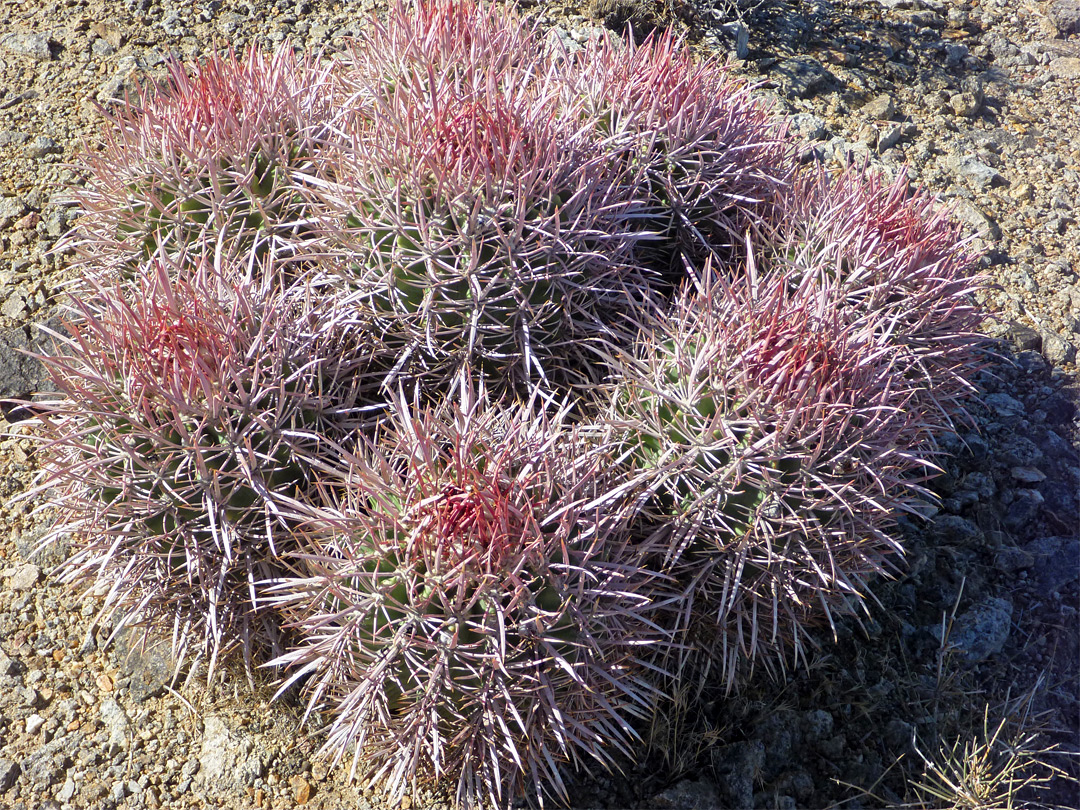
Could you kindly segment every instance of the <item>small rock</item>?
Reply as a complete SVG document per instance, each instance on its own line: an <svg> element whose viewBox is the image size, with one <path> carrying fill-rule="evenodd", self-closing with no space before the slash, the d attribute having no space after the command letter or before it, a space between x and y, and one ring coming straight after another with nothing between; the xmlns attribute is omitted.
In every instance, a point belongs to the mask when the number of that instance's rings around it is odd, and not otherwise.
<svg viewBox="0 0 1080 810"><path fill-rule="evenodd" d="M887 120L892 118L895 113L895 107L893 99L889 94L881 94L868 102L861 108L861 112L873 119L878 120Z"/></svg>
<svg viewBox="0 0 1080 810"><path fill-rule="evenodd" d="M951 43L945 45L946 66L952 68L959 67L963 62L964 58L968 56L969 52L968 46L961 43Z"/></svg>
<svg viewBox="0 0 1080 810"><path fill-rule="evenodd" d="M1011 602L1003 598L989 597L974 606L957 618L952 629L952 635L948 640L951 647L958 651L962 658L969 663L980 662L1001 651L1009 635L1013 606Z"/></svg>
<svg viewBox="0 0 1080 810"><path fill-rule="evenodd" d="M824 120L810 113L799 113L788 117L787 122L791 133L800 140L813 141L824 139L827 134L826 124Z"/></svg>
<svg viewBox="0 0 1080 810"><path fill-rule="evenodd" d="M1048 71L1051 76L1058 78L1074 78L1080 76L1080 58L1074 57L1059 57L1052 60L1048 66Z"/></svg>
<svg viewBox="0 0 1080 810"><path fill-rule="evenodd" d="M103 701L99 708L99 716L109 734L108 750L110 757L118 752L130 748L130 721L124 709L114 700L110 698Z"/></svg>
<svg viewBox="0 0 1080 810"><path fill-rule="evenodd" d="M834 724L834 719L831 713L822 709L808 711L803 718L804 735L807 742L816 742L829 736L832 732Z"/></svg>
<svg viewBox="0 0 1080 810"><path fill-rule="evenodd" d="M1034 485L1046 480L1047 475L1037 468L1021 466L1015 466L1010 469L1010 474L1014 480L1023 485Z"/></svg>
<svg viewBox="0 0 1080 810"><path fill-rule="evenodd" d="M40 136L35 138L28 144L24 148L24 152L29 158L37 159L49 154L58 154L62 153L63 149L58 142L51 138L44 136Z"/></svg>
<svg viewBox="0 0 1080 810"><path fill-rule="evenodd" d="M1073 538L1057 536L1040 538L1028 543L1023 549L1032 556L1033 562L1034 576L1041 590L1046 594L1057 591L1080 578L1080 540Z"/></svg>
<svg viewBox="0 0 1080 810"><path fill-rule="evenodd" d="M1037 490L1027 489L1016 490L1014 500L1008 505L1003 518L1003 524L1010 530L1017 533L1033 529L1045 499L1043 495Z"/></svg>
<svg viewBox="0 0 1080 810"><path fill-rule="evenodd" d="M972 92L963 92L952 95L949 99L949 105L955 114L960 117L969 118L974 118L978 113L982 106L982 99L979 94Z"/></svg>
<svg viewBox="0 0 1080 810"><path fill-rule="evenodd" d="M1080 2L1076 0L1054 0L1047 9L1047 15L1062 37L1067 37L1071 34L1080 33Z"/></svg>
<svg viewBox="0 0 1080 810"><path fill-rule="evenodd" d="M788 94L801 98L807 98L813 96L819 90L835 78L818 60L808 57L797 57L783 60L773 66L773 72L777 75L779 83Z"/></svg>
<svg viewBox="0 0 1080 810"><path fill-rule="evenodd" d="M129 687L132 697L139 701L156 697L163 693L172 676L173 664L167 645L159 643L151 644L143 644L140 635L137 631L127 631L117 639L117 648L123 657L123 672L130 680Z"/></svg>
<svg viewBox="0 0 1080 810"><path fill-rule="evenodd" d="M13 53L42 61L48 61L52 58L48 37L42 34L16 32L0 37L0 46Z"/></svg>
<svg viewBox="0 0 1080 810"><path fill-rule="evenodd" d="M91 50L96 57L105 58L115 53L115 48L108 42L104 39L99 37L94 40L91 45Z"/></svg>
<svg viewBox="0 0 1080 810"><path fill-rule="evenodd" d="M688 779L679 782L660 793L653 796L649 804L650 807L666 810L717 810L721 807L716 786L705 780L693 781Z"/></svg>
<svg viewBox="0 0 1080 810"><path fill-rule="evenodd" d="M1055 393L1041 403L1041 408L1047 415L1047 420L1052 424L1064 424L1073 420L1077 412L1077 405L1067 397L1059 393Z"/></svg>
<svg viewBox="0 0 1080 810"><path fill-rule="evenodd" d="M1031 568L1034 564L1034 556L1029 552L1023 549L1011 546L1007 546L998 550L994 557L995 568L1006 575L1011 575L1023 570Z"/></svg>
<svg viewBox="0 0 1080 810"><path fill-rule="evenodd" d="M1054 332L1045 331L1042 336L1042 352L1047 361L1056 366L1071 364L1076 358L1076 349L1071 342Z"/></svg>
<svg viewBox="0 0 1080 810"><path fill-rule="evenodd" d="M311 786L303 776L297 775L289 778L289 785L292 791L294 800L297 805L304 805L310 800L311 794Z"/></svg>
<svg viewBox="0 0 1080 810"><path fill-rule="evenodd" d="M935 534L941 541L949 544L973 546L981 546L983 539L982 531L974 523L956 515L942 515L934 518L933 529Z"/></svg>
<svg viewBox="0 0 1080 810"><path fill-rule="evenodd" d="M765 746L759 739L746 742L736 743L710 749L710 757L713 775L721 792L722 806L726 808L753 808L754 784L763 767L765 758Z"/></svg>
<svg viewBox="0 0 1080 810"><path fill-rule="evenodd" d="M55 798L62 803L68 803L74 796L76 792L76 784L72 779L68 778Z"/></svg>
<svg viewBox="0 0 1080 810"><path fill-rule="evenodd" d="M25 204L19 197L0 197L0 230L4 230L24 216L27 211Z"/></svg>
<svg viewBox="0 0 1080 810"><path fill-rule="evenodd" d="M0 793L5 792L11 788L14 784L21 772L20 763L6 759L0 759Z"/></svg>
<svg viewBox="0 0 1080 810"><path fill-rule="evenodd" d="M993 410L999 418L1010 419L1018 417L1024 414L1026 409L1023 403L1017 399L1007 394L1001 393L987 394L983 399L984 403Z"/></svg>
<svg viewBox="0 0 1080 810"><path fill-rule="evenodd" d="M113 802L118 804L126 798L128 794L128 789L127 784L123 781L117 781L113 785L109 795Z"/></svg>
<svg viewBox="0 0 1080 810"><path fill-rule="evenodd" d="M741 60L746 59L749 52L749 29L742 21L734 21L723 24L721 28L728 34L732 41L735 58Z"/></svg>
<svg viewBox="0 0 1080 810"><path fill-rule="evenodd" d="M903 129L901 125L896 125L889 128L880 134L877 143L877 148L880 153L884 153L898 144L903 134Z"/></svg>
<svg viewBox="0 0 1080 810"><path fill-rule="evenodd" d="M965 199L959 199L954 210L956 217L960 220L972 226L982 238L996 240L1001 237L1001 229L995 220L971 202Z"/></svg>
<svg viewBox="0 0 1080 810"><path fill-rule="evenodd" d="M991 188L996 184L1000 185L1006 182L1004 177L995 169L971 155L964 155L950 154L943 159L942 163L947 169L956 175L969 181L978 189L983 190Z"/></svg>
<svg viewBox="0 0 1080 810"><path fill-rule="evenodd" d="M31 735L35 734L45 724L45 719L38 714L34 713L27 717L25 723L26 733Z"/></svg>
<svg viewBox="0 0 1080 810"><path fill-rule="evenodd" d="M22 591L31 589L40 579L41 571L37 565L28 563L18 567L15 572L11 581L11 585L14 590Z"/></svg>

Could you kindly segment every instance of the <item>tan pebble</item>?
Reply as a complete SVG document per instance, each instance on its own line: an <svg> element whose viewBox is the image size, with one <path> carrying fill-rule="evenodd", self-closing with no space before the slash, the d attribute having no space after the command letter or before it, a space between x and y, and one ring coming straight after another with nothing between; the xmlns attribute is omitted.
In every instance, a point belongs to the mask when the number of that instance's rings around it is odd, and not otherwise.
<svg viewBox="0 0 1080 810"><path fill-rule="evenodd" d="M412 804L412 800L410 796L407 795L402 798L401 805L401 810L410 810Z"/></svg>
<svg viewBox="0 0 1080 810"><path fill-rule="evenodd" d="M98 687L102 692L111 692L113 688L113 684L112 680L108 674L103 673L95 678L95 681Z"/></svg>
<svg viewBox="0 0 1080 810"><path fill-rule="evenodd" d="M81 726L81 721L77 719L70 722L66 727L66 731L71 732L78 730Z"/></svg>
<svg viewBox="0 0 1080 810"><path fill-rule="evenodd" d="M289 785L292 790L295 802L299 805L304 805L309 801L311 794L311 786L304 777L298 775L290 778Z"/></svg>
<svg viewBox="0 0 1080 810"><path fill-rule="evenodd" d="M62 649L58 649L53 652L52 657L56 663L60 663L65 659L66 651Z"/></svg>
<svg viewBox="0 0 1080 810"><path fill-rule="evenodd" d="M255 789L254 799L256 808L263 808L265 804L265 792L261 789Z"/></svg>

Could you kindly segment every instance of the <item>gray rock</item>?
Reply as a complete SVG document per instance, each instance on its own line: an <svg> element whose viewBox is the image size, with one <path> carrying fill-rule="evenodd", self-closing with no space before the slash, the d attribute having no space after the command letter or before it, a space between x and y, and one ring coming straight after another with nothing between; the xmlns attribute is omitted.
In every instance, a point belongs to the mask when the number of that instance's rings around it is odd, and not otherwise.
<svg viewBox="0 0 1080 810"><path fill-rule="evenodd" d="M19 674L22 668L22 664L17 660L11 658L0 648L0 676L13 676Z"/></svg>
<svg viewBox="0 0 1080 810"><path fill-rule="evenodd" d="M759 739L746 742L736 743L711 749L710 754L711 766L716 783L720 789L724 807L733 810L749 809L754 807L754 795L753 786L764 764L765 756L765 745Z"/></svg>
<svg viewBox="0 0 1080 810"><path fill-rule="evenodd" d="M649 806L661 810L719 810L723 806L720 802L716 786L705 780L694 781L684 780L653 796Z"/></svg>
<svg viewBox="0 0 1080 810"><path fill-rule="evenodd" d="M791 132L796 138L807 141L814 141L824 139L827 134L826 124L824 120L810 113L798 113L788 117L787 122Z"/></svg>
<svg viewBox="0 0 1080 810"><path fill-rule="evenodd" d="M816 742L829 736L832 732L834 725L834 719L831 713L822 709L808 711L803 718L804 738L809 742Z"/></svg>
<svg viewBox="0 0 1080 810"><path fill-rule="evenodd" d="M996 494L997 487L993 477L983 472L971 472L964 477L964 486L974 491L981 500L988 500Z"/></svg>
<svg viewBox="0 0 1080 810"><path fill-rule="evenodd" d="M1076 348L1072 343L1057 333L1047 331L1042 334L1042 352L1047 361L1056 366L1071 364L1076 358Z"/></svg>
<svg viewBox="0 0 1080 810"><path fill-rule="evenodd" d="M959 67L963 62L964 58L968 56L969 52L968 46L960 43L949 43L945 47L946 66L952 68Z"/></svg>
<svg viewBox="0 0 1080 810"><path fill-rule="evenodd" d="M1080 2L1076 0L1054 0L1047 9L1047 15L1062 37L1066 37L1071 34L1080 33Z"/></svg>
<svg viewBox="0 0 1080 810"><path fill-rule="evenodd" d="M968 118L973 118L977 115L981 108L983 99L979 94L972 92L962 92L952 95L949 99L949 106L957 116Z"/></svg>
<svg viewBox="0 0 1080 810"><path fill-rule="evenodd" d="M72 779L68 778L55 798L62 803L67 803L73 798L76 792L76 784Z"/></svg>
<svg viewBox="0 0 1080 810"><path fill-rule="evenodd" d="M8 759L0 759L0 792L5 792L13 786L21 773L21 769L19 763Z"/></svg>
<svg viewBox="0 0 1080 810"><path fill-rule="evenodd" d="M1048 66L1048 72L1051 77L1060 78L1074 78L1080 76L1080 58L1074 57L1059 57L1052 60Z"/></svg>
<svg viewBox="0 0 1080 810"><path fill-rule="evenodd" d="M115 48L106 40L99 37L92 42L91 47L93 54L101 58L105 58L112 55L115 51Z"/></svg>
<svg viewBox="0 0 1080 810"><path fill-rule="evenodd" d="M1005 178L995 169L979 160L972 155L966 155L950 154L942 159L942 163L945 168L957 176L967 180L978 190L985 190L997 185L1006 184Z"/></svg>
<svg viewBox="0 0 1080 810"><path fill-rule="evenodd" d="M99 708L99 716L109 735L107 753L112 756L121 751L128 749L131 741L130 732L130 721L125 711L115 700L110 698L103 701Z"/></svg>
<svg viewBox="0 0 1080 810"><path fill-rule="evenodd" d="M47 788L59 782L70 762L68 756L57 749L56 742L37 747L21 764L21 771L30 782L40 788Z"/></svg>
<svg viewBox="0 0 1080 810"><path fill-rule="evenodd" d="M29 140L29 135L23 132L12 130L6 130L0 133L0 146L16 145L20 145Z"/></svg>
<svg viewBox="0 0 1080 810"><path fill-rule="evenodd" d="M741 60L746 58L749 52L749 29L743 22L739 21L727 22L720 27L728 34L732 41L733 47L732 49L737 59Z"/></svg>
<svg viewBox="0 0 1080 810"><path fill-rule="evenodd" d="M117 639L117 648L122 657L124 675L129 678L129 689L133 697L138 701L146 700L161 695L174 675L175 663L167 645L161 642L153 643L144 641L140 632L130 628L119 635Z"/></svg>
<svg viewBox="0 0 1080 810"><path fill-rule="evenodd" d="M861 109L862 113L876 120L887 120L892 118L895 112L895 105L892 97L887 94L882 94L868 101Z"/></svg>
<svg viewBox="0 0 1080 810"><path fill-rule="evenodd" d="M1013 609L1012 603L1006 599L995 597L990 597L983 600L958 617L953 625L952 634L948 641L951 647L959 653L963 660L972 663L983 661L1002 650L1009 634Z"/></svg>
<svg viewBox="0 0 1080 810"><path fill-rule="evenodd" d="M1024 466L1015 466L1010 469L1010 476L1021 485L1034 485L1046 480L1047 475L1037 468Z"/></svg>
<svg viewBox="0 0 1080 810"><path fill-rule="evenodd" d="M1015 533L1026 533L1030 536L1043 505L1045 498L1038 490L1024 489L1016 491L1014 499L1008 506L1003 517L1003 522L1006 527Z"/></svg>
<svg viewBox="0 0 1080 810"><path fill-rule="evenodd" d="M35 340L28 340L24 328L16 328L0 332L0 398L27 398L35 393L48 388L49 374L39 360L24 353L46 353L52 348L53 338L42 330L34 330ZM51 319L45 326L58 331L61 327L58 319Z"/></svg>
<svg viewBox="0 0 1080 810"><path fill-rule="evenodd" d="M1005 393L996 393L986 395L983 399L984 403L993 410L999 418L1008 419L1016 418L1024 414L1026 409L1023 403L1019 400Z"/></svg>
<svg viewBox="0 0 1080 810"><path fill-rule="evenodd" d="M53 139L45 136L40 136L35 138L28 144L24 147L24 153L30 158L37 159L49 154L58 154L62 153L63 149L59 143Z"/></svg>
<svg viewBox="0 0 1080 810"><path fill-rule="evenodd" d="M1055 393L1039 404L1047 416L1047 420L1052 424L1063 424L1071 421L1077 414L1077 404L1067 397L1059 393Z"/></svg>
<svg viewBox="0 0 1080 810"><path fill-rule="evenodd" d="M204 788L219 791L230 791L247 787L263 775L263 767L258 754L253 752L254 747L252 741L232 731L221 718L215 715L204 717L202 742L198 760L199 765L198 778Z"/></svg>
<svg viewBox="0 0 1080 810"><path fill-rule="evenodd" d="M1044 457L1043 450L1032 439L1022 435L1009 435L1002 441L999 454L1000 460L1009 466L1037 466Z"/></svg>
<svg viewBox="0 0 1080 810"><path fill-rule="evenodd" d="M942 515L935 518L933 524L934 534L945 543L974 546L981 545L983 538L982 531L973 523L961 517L954 515Z"/></svg>
<svg viewBox="0 0 1080 810"><path fill-rule="evenodd" d="M835 78L818 60L808 57L796 57L783 60L773 66L773 72L782 88L790 95L802 98L807 98L812 96Z"/></svg>
<svg viewBox="0 0 1080 810"><path fill-rule="evenodd" d="M29 590L40 580L41 570L37 565L29 564L19 566L12 578L11 583L13 589L19 591Z"/></svg>
<svg viewBox="0 0 1080 810"><path fill-rule="evenodd" d="M17 289L9 295L0 307L0 314L13 320L19 320L27 310L25 293Z"/></svg>
<svg viewBox="0 0 1080 810"><path fill-rule="evenodd" d="M995 568L1004 574L1009 575L1031 568L1034 564L1034 556L1024 549L1012 546L1000 548L994 558Z"/></svg>
<svg viewBox="0 0 1080 810"><path fill-rule="evenodd" d="M1041 590L1047 594L1057 591L1080 578L1080 541L1075 538L1057 536L1040 538L1028 543L1023 549L1033 557L1034 576Z"/></svg>
<svg viewBox="0 0 1080 810"><path fill-rule="evenodd" d="M42 61L48 61L52 58L49 43L49 39L46 35L35 33L16 32L0 37L0 46L10 52Z"/></svg>
<svg viewBox="0 0 1080 810"><path fill-rule="evenodd" d="M877 143L877 149L880 153L884 153L898 144L901 139L903 132L903 128L900 124L890 127L880 134Z"/></svg>
<svg viewBox="0 0 1080 810"><path fill-rule="evenodd" d="M972 226L982 238L996 240L1001 237L1001 230L996 221L973 203L965 199L959 199L953 212L959 220Z"/></svg>
<svg viewBox="0 0 1080 810"><path fill-rule="evenodd" d="M23 216L28 210L23 200L18 197L12 196L8 197L0 197L0 231L7 228Z"/></svg>

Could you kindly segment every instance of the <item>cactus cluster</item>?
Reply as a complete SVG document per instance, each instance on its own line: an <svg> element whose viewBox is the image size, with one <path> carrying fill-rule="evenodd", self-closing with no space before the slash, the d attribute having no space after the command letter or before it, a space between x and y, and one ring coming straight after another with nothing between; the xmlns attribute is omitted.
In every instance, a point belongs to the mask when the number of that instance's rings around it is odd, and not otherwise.
<svg viewBox="0 0 1080 810"><path fill-rule="evenodd" d="M962 417L970 369L979 363L970 257L956 229L927 197L859 170L833 177L797 164L782 125L717 63L693 61L670 36L635 44L605 36L574 55L501 7L452 0L393 9L337 57L298 59L291 49L216 57L191 72L173 65L167 86L147 88L112 120L104 151L85 160L91 182L76 193L84 214L68 243L82 272L49 365L57 396L42 404L43 487L62 512L54 537L73 536L67 578L108 583L107 609L121 622L167 626L180 651L207 656L211 676L236 649L302 689L332 759L346 757L400 797L426 775L452 780L461 806L503 805L517 795L566 797L566 768L614 765L633 749L651 708L708 667L734 688L757 666L788 667L835 615L862 607L872 577L890 570L904 550L890 528L934 473L935 437Z"/></svg>

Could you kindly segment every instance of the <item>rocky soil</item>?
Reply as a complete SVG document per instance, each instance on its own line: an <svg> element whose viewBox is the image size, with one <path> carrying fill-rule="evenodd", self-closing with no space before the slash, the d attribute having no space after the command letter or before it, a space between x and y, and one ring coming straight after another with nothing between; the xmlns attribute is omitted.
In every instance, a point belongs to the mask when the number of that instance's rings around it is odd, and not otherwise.
<svg viewBox="0 0 1080 810"><path fill-rule="evenodd" d="M577 806L663 808L953 806L916 789L937 771L958 783L967 758L961 752L1005 721L1001 738L1031 757L1032 776L1063 768L1044 792L1021 795L1049 806L1080 807L1075 776L1080 768L1080 430L1076 354L1080 338L1080 4L1074 0L666 0L591 0L581 4L519 2L572 49L605 26L687 30L693 49L731 55L735 70L760 87L806 142L803 158L831 167L864 161L891 176L902 170L952 204L984 254L982 269L994 284L982 297L1000 358L978 378L971 430L947 440L952 455L935 486L942 500L920 521L901 521L909 553L901 575L877 589L881 604L867 619L842 625L805 667L752 685L735 697L705 689L666 711L644 760L618 776L581 777L573 789ZM252 693L241 671L208 690L197 675L175 679L167 645L126 637L106 646L110 628L94 624L100 595L70 593L50 575L65 550L36 550L48 518L24 494L34 477L36 451L9 402L0 450L0 806L12 808L382 808L378 793L312 758L319 741L298 729L298 707L269 701L273 672ZM19 352L38 345L62 298L66 257L50 250L78 213L64 202L64 186L84 179L69 164L102 130L100 111L162 72L168 58L196 59L218 46L280 43L332 51L364 24L374 4L333 0L0 2L0 398L26 397L44 385L41 368ZM445 804L436 794L424 806Z"/></svg>

